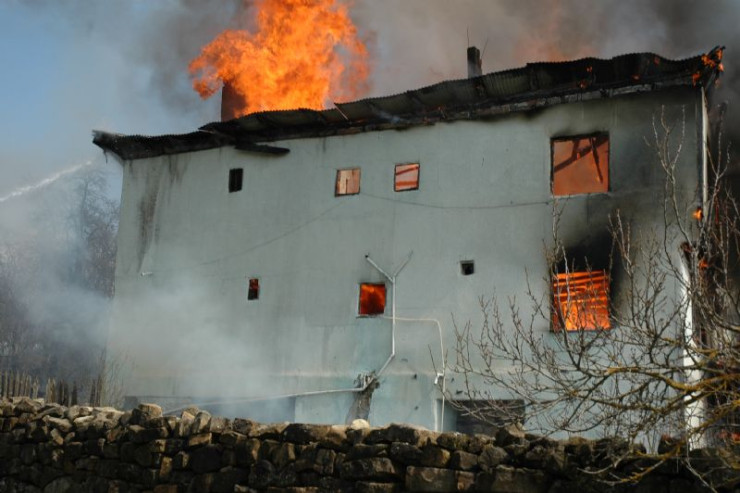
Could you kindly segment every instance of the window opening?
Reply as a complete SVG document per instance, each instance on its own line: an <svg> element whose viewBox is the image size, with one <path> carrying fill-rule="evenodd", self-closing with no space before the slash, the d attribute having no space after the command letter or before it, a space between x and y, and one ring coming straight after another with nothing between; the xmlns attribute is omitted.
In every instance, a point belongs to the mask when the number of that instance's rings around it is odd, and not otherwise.
<svg viewBox="0 0 740 493"><path fill-rule="evenodd" d="M556 196L605 192L609 191L609 138L607 134L594 134L594 135L575 137L552 139L551 143L552 161L552 193Z"/></svg>
<svg viewBox="0 0 740 493"><path fill-rule="evenodd" d="M337 170L335 189L335 196L359 194L360 190L360 168L353 168L349 169L343 169Z"/></svg>
<svg viewBox="0 0 740 493"><path fill-rule="evenodd" d="M386 296L386 284L360 283L359 301L358 314L362 316L368 316L381 315L385 312Z"/></svg>
<svg viewBox="0 0 740 493"><path fill-rule="evenodd" d="M249 278L247 298L249 300L255 300L259 299L260 289L259 278Z"/></svg>
<svg viewBox="0 0 740 493"><path fill-rule="evenodd" d="M561 273L555 273L552 281L553 303L553 310L552 323L554 332L564 329L568 331L610 329L611 325L609 314L609 276L607 270L590 270Z"/></svg>
<svg viewBox="0 0 740 493"><path fill-rule="evenodd" d="M405 164L398 164L395 166L394 191L398 192L400 191L417 190L419 187L419 171L420 167L419 163L407 163Z"/></svg>
<svg viewBox="0 0 740 493"><path fill-rule="evenodd" d="M455 425L456 431L467 434L482 434L495 435L497 429L512 423L524 423L526 407L524 401L519 399L502 399L498 400L454 400L449 403L456 411L456 421Z"/></svg>
<svg viewBox="0 0 740 493"><path fill-rule="evenodd" d="M243 168L235 168L229 170L229 179L228 188L230 193L242 190L243 182Z"/></svg>
<svg viewBox="0 0 740 493"><path fill-rule="evenodd" d="M467 260L465 261L461 261L460 264L461 268L461 272L463 276L468 276L474 274L475 270L475 265L473 260Z"/></svg>

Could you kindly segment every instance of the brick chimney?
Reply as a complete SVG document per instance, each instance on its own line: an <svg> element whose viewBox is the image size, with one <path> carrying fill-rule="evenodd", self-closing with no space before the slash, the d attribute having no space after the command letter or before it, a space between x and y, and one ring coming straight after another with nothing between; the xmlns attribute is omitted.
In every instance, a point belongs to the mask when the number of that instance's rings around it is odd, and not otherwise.
<svg viewBox="0 0 740 493"><path fill-rule="evenodd" d="M477 77L482 75L482 68L481 51L476 47L472 46L467 48L467 56L468 78L472 78Z"/></svg>
<svg viewBox="0 0 740 493"><path fill-rule="evenodd" d="M240 116L239 111L244 105L243 102L245 99L232 85L227 82L224 82L222 90L221 111L221 121L231 120Z"/></svg>

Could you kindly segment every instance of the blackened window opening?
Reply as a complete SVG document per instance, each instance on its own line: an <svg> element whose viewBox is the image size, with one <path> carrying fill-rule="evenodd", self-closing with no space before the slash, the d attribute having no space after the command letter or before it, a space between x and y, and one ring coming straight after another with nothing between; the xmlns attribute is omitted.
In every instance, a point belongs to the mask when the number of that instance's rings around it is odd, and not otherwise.
<svg viewBox="0 0 740 493"><path fill-rule="evenodd" d="M473 260L468 260L464 261L460 262L461 271L462 275L467 276L474 274L475 270L475 265Z"/></svg>
<svg viewBox="0 0 740 493"><path fill-rule="evenodd" d="M255 300L259 299L260 288L259 279L257 278L250 278L249 280L247 298L249 300Z"/></svg>
<svg viewBox="0 0 740 493"><path fill-rule="evenodd" d="M230 193L242 190L243 182L243 168L234 168L229 170L229 181L228 185Z"/></svg>

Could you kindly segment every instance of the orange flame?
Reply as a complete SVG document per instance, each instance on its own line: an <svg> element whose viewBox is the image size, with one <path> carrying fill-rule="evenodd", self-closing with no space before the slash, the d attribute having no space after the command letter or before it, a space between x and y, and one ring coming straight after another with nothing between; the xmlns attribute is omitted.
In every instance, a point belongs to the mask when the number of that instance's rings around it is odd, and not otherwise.
<svg viewBox="0 0 740 493"><path fill-rule="evenodd" d="M245 97L242 107L237 110L240 115L258 111L304 108L321 109L331 102L331 98L355 98L365 91L369 68L367 47L358 37L357 29L350 18L347 7L336 0L256 0L256 33L251 33L245 30L225 30L201 50L201 54L190 63L189 71L194 78L193 87L205 99L217 92L227 82L236 92Z"/></svg>
<svg viewBox="0 0 740 493"><path fill-rule="evenodd" d="M566 331L605 329L611 329L611 321L609 315L608 289L609 278L605 270L565 273L558 273L553 280L554 310L553 328L557 331L564 327Z"/></svg>

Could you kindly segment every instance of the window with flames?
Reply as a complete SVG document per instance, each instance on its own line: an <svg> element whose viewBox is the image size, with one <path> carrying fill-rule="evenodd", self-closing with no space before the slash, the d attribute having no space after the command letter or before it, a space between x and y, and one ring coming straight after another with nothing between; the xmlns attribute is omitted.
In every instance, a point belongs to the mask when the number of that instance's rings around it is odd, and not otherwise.
<svg viewBox="0 0 740 493"><path fill-rule="evenodd" d="M611 323L609 311L609 276L607 270L589 270L554 274L552 281L553 304L552 313L552 327L554 331L602 330L611 328Z"/></svg>
<svg viewBox="0 0 740 493"><path fill-rule="evenodd" d="M404 164L398 164L395 166L394 183L394 191L398 192L403 191L418 190L419 186L419 177L420 163L406 163Z"/></svg>
<svg viewBox="0 0 740 493"><path fill-rule="evenodd" d="M552 192L554 196L563 196L579 194L609 192L609 136L605 134L594 134L592 135L552 139L551 143L552 163Z"/></svg>
<svg viewBox="0 0 740 493"><path fill-rule="evenodd" d="M359 298L358 315L363 316L374 316L381 315L385 312L386 296L386 288L385 284L379 283L360 283Z"/></svg>

